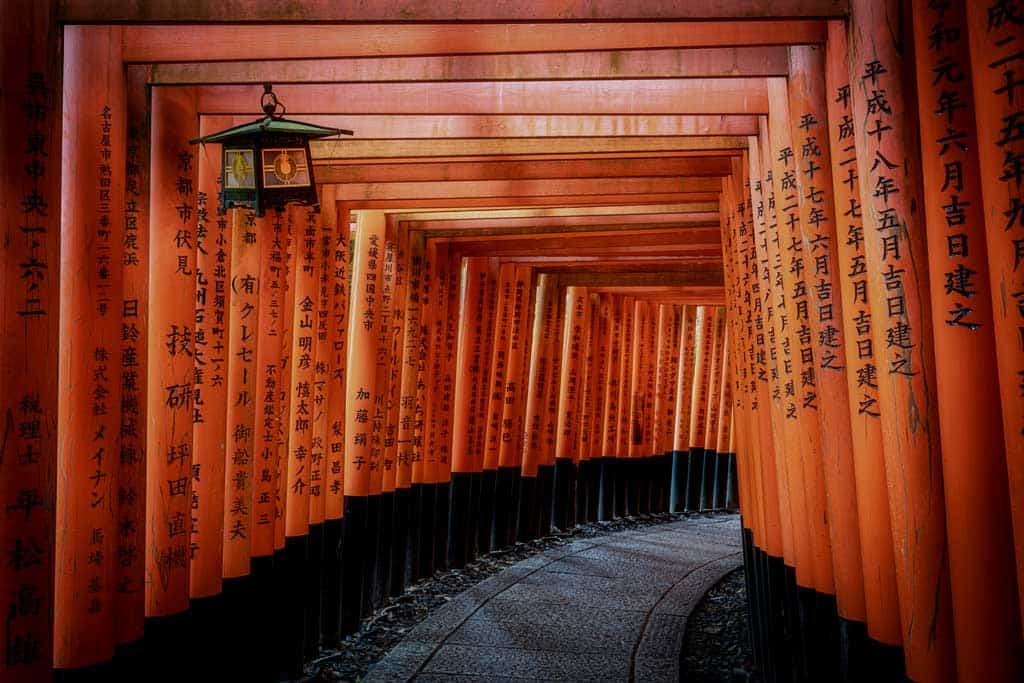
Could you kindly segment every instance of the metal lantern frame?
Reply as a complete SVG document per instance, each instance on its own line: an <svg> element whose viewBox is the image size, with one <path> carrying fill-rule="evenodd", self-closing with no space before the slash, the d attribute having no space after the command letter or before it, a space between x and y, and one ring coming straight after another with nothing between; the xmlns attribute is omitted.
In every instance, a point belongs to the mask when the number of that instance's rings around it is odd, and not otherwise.
<svg viewBox="0 0 1024 683"><path fill-rule="evenodd" d="M325 127L284 118L285 108L273 91L271 84L265 84L261 104L265 116L257 120L192 140L193 144L217 143L222 145L221 160L221 183L219 209L221 213L230 208L252 208L258 216L264 216L267 209L282 209L289 204L308 205L320 211L309 140L353 134L350 130Z"/></svg>

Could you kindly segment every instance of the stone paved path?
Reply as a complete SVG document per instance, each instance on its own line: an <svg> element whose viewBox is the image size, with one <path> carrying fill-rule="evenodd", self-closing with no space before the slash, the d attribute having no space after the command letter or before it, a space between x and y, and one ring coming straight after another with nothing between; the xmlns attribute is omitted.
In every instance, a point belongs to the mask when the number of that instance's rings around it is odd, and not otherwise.
<svg viewBox="0 0 1024 683"><path fill-rule="evenodd" d="M365 681L495 681L518 680L600 681L679 681L679 656L687 617L710 586L742 563L739 517L733 514L710 517L697 516L647 529L580 541L531 557L467 590L417 626L396 648L370 671Z"/></svg>

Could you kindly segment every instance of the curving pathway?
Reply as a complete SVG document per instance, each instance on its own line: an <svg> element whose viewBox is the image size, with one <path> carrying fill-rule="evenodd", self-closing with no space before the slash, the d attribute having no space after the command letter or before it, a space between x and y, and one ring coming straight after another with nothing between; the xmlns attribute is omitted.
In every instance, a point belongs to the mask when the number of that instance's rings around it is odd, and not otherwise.
<svg viewBox="0 0 1024 683"><path fill-rule="evenodd" d="M737 514L708 517L695 516L647 529L578 541L525 560L467 590L426 619L370 671L365 681L500 681L504 680L617 681L679 681L679 655L687 617L707 590L723 576L742 564L740 526Z"/></svg>

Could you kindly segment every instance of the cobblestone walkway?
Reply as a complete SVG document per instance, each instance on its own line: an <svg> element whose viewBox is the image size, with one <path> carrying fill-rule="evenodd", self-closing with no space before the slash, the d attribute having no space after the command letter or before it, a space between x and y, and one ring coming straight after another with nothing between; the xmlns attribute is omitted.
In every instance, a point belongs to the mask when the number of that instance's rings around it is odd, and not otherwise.
<svg viewBox="0 0 1024 683"><path fill-rule="evenodd" d="M465 591L425 620L368 673L366 681L501 681L506 680L613 681L679 681L679 658L687 617L710 586L742 563L739 517L734 514L709 517L697 516L644 530L579 541L523 561Z"/></svg>

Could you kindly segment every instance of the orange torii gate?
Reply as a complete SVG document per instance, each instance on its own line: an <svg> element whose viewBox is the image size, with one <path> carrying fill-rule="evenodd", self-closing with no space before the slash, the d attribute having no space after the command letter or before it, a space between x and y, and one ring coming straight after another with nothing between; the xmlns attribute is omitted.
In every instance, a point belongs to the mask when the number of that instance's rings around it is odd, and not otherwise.
<svg viewBox="0 0 1024 683"><path fill-rule="evenodd" d="M470 8L453 2L286 8L259 0L239 19L208 3L29 3L18 0L3 7L3 131L20 142L2 151L3 290L0 604L5 610L0 677L40 681L52 667L65 674L133 675L156 660L183 671L186 637L229 630L232 649L257 638L253 672L291 675L412 580L514 542L559 527L658 510L667 473L657 458L672 452L676 502L691 510L721 508L735 453L756 658L770 680L909 676L912 680L1014 680L1020 675L1020 508L1017 293L1020 163L1018 49L1021 16L1014 3L787 0L765 10L760 3L578 2L558 13L543 1ZM353 126L364 139L313 145L323 213L295 208L263 218L214 214L217 148L194 150L187 139L235 122L240 97L257 100L259 83L278 77L281 97L319 123ZM351 282L347 270L350 212L358 222Z"/></svg>

